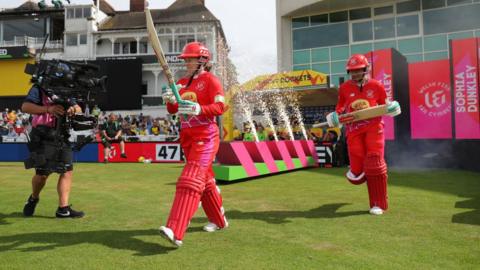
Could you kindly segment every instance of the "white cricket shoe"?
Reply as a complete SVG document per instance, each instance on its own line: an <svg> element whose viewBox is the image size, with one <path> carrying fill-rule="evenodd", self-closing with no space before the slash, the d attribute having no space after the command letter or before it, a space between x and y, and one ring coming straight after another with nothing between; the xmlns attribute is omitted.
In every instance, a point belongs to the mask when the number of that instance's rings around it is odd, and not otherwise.
<svg viewBox="0 0 480 270"><path fill-rule="evenodd" d="M173 231L169 228L164 226L160 226L159 231L160 231L160 235L167 240L177 248L181 247L183 243L181 240L176 240Z"/></svg>
<svg viewBox="0 0 480 270"><path fill-rule="evenodd" d="M370 214L375 215L381 215L385 212L379 207L376 206L372 207L369 211Z"/></svg>
<svg viewBox="0 0 480 270"><path fill-rule="evenodd" d="M225 223L225 227L223 228L218 227L215 223L213 223L209 222L208 224L203 227L203 230L207 232L213 232L218 230L227 228L229 225L227 220L224 216Z"/></svg>

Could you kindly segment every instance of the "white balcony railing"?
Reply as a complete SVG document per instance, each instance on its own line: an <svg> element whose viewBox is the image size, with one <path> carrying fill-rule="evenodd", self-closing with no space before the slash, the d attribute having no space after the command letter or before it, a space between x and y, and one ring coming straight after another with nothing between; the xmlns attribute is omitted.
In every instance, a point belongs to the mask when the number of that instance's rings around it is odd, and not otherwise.
<svg viewBox="0 0 480 270"><path fill-rule="evenodd" d="M26 46L29 48L41 49L43 45L44 41L44 37L37 37L19 36L15 36L13 40L5 41L0 41L0 47L9 47L22 46ZM63 40L47 40L45 47L47 49L59 49L63 48Z"/></svg>

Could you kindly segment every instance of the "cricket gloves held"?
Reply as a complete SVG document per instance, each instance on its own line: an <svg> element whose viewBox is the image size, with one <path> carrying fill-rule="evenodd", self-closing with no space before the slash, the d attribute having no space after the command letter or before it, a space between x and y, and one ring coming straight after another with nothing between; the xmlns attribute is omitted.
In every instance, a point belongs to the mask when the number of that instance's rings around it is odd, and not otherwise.
<svg viewBox="0 0 480 270"><path fill-rule="evenodd" d="M201 112L201 107L198 103L190 101L184 100L183 100L182 104L179 104L178 111L179 114L195 115L199 115Z"/></svg>
<svg viewBox="0 0 480 270"><path fill-rule="evenodd" d="M387 115L394 117L401 114L401 108L398 102L397 101L393 101L391 102L387 102Z"/></svg>
<svg viewBox="0 0 480 270"><path fill-rule="evenodd" d="M162 98L164 102L165 103L169 103L173 104L177 103L177 101L173 92L170 88L166 88L166 92L162 94ZM177 89L180 89L184 87L183 85L179 84L176 85Z"/></svg>
<svg viewBox="0 0 480 270"><path fill-rule="evenodd" d="M339 120L338 114L336 112L332 112L328 114L327 113L326 119L329 127L340 127L341 125L340 121Z"/></svg>
<svg viewBox="0 0 480 270"><path fill-rule="evenodd" d="M175 104L177 102L175 97L173 93L170 89L166 89L168 90L166 92L162 94L162 98L164 102L164 103L168 103Z"/></svg>

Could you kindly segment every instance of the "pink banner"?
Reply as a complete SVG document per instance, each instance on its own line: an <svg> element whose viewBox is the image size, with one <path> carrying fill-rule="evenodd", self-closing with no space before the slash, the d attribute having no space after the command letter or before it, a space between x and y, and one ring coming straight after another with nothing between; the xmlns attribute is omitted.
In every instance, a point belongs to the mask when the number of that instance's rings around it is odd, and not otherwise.
<svg viewBox="0 0 480 270"><path fill-rule="evenodd" d="M372 66L373 61L372 56L373 58L373 52L371 51L363 55L367 56L366 57L368 61L371 65ZM373 78L372 73L372 68L370 68L369 76L372 78Z"/></svg>
<svg viewBox="0 0 480 270"><path fill-rule="evenodd" d="M455 121L455 134L457 139L480 139L479 103L478 86L478 47L476 38L457 40L452 41L452 67L454 79L454 91Z"/></svg>
<svg viewBox="0 0 480 270"><path fill-rule="evenodd" d="M448 139L452 138L452 115L451 94L450 71L449 59L433 61L413 63L409 65L410 112L411 126L411 133L412 139Z"/></svg>
<svg viewBox="0 0 480 270"><path fill-rule="evenodd" d="M372 78L381 82L384 86L387 94L387 98L391 101L395 100L393 99L394 94L393 88L392 67L392 49L385 49L372 52ZM384 116L383 119L385 126L384 133L385 131L385 140L395 140L394 127L394 118L389 116Z"/></svg>

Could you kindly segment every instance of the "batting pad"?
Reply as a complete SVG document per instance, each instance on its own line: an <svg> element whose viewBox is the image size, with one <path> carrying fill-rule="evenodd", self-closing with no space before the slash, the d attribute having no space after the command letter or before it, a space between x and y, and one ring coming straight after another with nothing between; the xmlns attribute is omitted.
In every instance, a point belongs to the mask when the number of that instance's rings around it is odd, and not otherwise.
<svg viewBox="0 0 480 270"><path fill-rule="evenodd" d="M197 208L205 185L205 168L200 167L198 163L194 162L189 163L187 162L181 175L178 180L176 187L176 192L174 200L167 223L167 227L173 230L176 239L182 240L189 223Z"/></svg>
<svg viewBox="0 0 480 270"><path fill-rule="evenodd" d="M202 206L207 217L209 221L215 224L220 228L225 227L225 222L224 215L222 212L222 198L212 177L207 183L204 191L201 198Z"/></svg>
<svg viewBox="0 0 480 270"><path fill-rule="evenodd" d="M367 180L367 185L369 194L370 206L371 209L374 206L380 207L381 209L386 210L388 209L387 194L387 167L383 158L380 153L368 153L366 158L365 163L364 169Z"/></svg>

